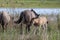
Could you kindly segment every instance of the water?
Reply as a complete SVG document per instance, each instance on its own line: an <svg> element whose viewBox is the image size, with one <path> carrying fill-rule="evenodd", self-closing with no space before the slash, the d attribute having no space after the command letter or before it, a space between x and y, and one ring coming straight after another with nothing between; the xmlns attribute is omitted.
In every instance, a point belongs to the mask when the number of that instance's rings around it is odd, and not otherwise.
<svg viewBox="0 0 60 40"><path fill-rule="evenodd" d="M60 13L60 8L0 8L0 11L6 11L12 14L15 13L19 13L23 11L28 9L29 10L33 9L39 14L49 14L54 13L55 14Z"/></svg>

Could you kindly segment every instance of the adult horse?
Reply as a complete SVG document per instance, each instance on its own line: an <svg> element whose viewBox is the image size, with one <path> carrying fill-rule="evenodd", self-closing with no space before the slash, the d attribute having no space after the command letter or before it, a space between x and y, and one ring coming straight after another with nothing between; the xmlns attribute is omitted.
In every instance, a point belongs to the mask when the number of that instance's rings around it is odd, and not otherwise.
<svg viewBox="0 0 60 40"><path fill-rule="evenodd" d="M9 22L11 18L11 17L6 11L2 11L1 13L0 11L0 24L2 25L3 31L6 29L7 25Z"/></svg>
<svg viewBox="0 0 60 40"><path fill-rule="evenodd" d="M22 20L25 25L26 23L26 31L30 32L28 31L30 31L31 22L32 18L34 18L38 16L40 16L32 9L30 10L26 10L22 11L18 20L17 21L13 21L18 24L22 22ZM21 27L22 29L22 26Z"/></svg>

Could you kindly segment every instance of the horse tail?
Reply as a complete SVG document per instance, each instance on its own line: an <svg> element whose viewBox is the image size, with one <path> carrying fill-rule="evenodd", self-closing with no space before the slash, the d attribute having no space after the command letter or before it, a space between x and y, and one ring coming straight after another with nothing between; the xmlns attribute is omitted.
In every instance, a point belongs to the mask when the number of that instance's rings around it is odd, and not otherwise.
<svg viewBox="0 0 60 40"><path fill-rule="evenodd" d="M16 21L13 22L19 24L22 20L23 16L23 12L21 12L19 19Z"/></svg>

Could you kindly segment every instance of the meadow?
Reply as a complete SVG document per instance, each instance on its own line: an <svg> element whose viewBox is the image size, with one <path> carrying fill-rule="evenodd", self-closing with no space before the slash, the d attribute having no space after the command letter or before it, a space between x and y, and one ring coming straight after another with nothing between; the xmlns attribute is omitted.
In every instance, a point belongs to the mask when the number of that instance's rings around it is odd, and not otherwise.
<svg viewBox="0 0 60 40"><path fill-rule="evenodd" d="M0 0L0 8L60 8L60 0ZM20 30L20 24L14 24L13 21L11 20L11 22L10 21L6 30L8 31L2 32L2 28L0 27L0 40L44 40L44 38L42 37L42 30L40 31L41 32L40 35L34 35L34 31L32 31L34 29L34 25L31 26L31 32L27 34L25 34L25 25L23 24L23 32L24 32L24 34L22 35L20 33L22 31ZM46 16L48 19L49 23L48 23L47 36L44 37L49 37L47 38L48 40L60 40L60 13L57 14L56 15L52 13L52 14L45 14L45 15L44 14L41 14L42 16ZM19 14L13 14L13 15L16 15L13 17L18 18L19 17ZM1 25L0 25L1 26ZM44 36L44 35L43 36Z"/></svg>
<svg viewBox="0 0 60 40"><path fill-rule="evenodd" d="M40 35L38 34L39 35L34 35L34 31L31 31L35 28L33 24L31 27L31 29L30 33L26 34L25 31L25 25L23 23L23 33L25 33L21 35L20 32L21 32L20 28L20 24L14 24L11 19L11 23L10 21L6 31L4 32L2 32L2 28L0 26L0 40L44 40L42 36L42 32L43 33L41 29L40 31ZM47 36L44 37L48 37L48 40L60 40L60 14L59 13L55 15L56 14L51 13L53 14L48 14L50 15L47 14L43 15L45 14L41 14L41 16L46 16L48 19L49 24L48 22ZM19 14L17 14L16 13L15 18L18 18L19 16ZM44 36L44 35L43 34L43 36Z"/></svg>
<svg viewBox="0 0 60 40"><path fill-rule="evenodd" d="M18 8L22 7L20 8L60 8L60 0L1 0L3 1L0 0L0 7L9 7L10 9L10 7L14 8L18 7Z"/></svg>

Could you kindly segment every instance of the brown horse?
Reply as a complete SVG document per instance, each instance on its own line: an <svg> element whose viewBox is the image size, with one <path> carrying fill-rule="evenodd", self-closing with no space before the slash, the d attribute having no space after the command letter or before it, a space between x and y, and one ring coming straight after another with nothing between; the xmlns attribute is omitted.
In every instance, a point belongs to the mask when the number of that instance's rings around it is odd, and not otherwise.
<svg viewBox="0 0 60 40"><path fill-rule="evenodd" d="M7 26L7 25L9 22L11 18L11 17L7 12L3 11L1 12L0 13L0 24L2 25L3 31L4 31Z"/></svg>
<svg viewBox="0 0 60 40"><path fill-rule="evenodd" d="M18 20L17 21L13 21L18 24L22 22L25 24L26 24L26 31L30 31L31 22L32 18L34 18L38 16L38 14L32 9L30 10L26 10L22 11ZM22 29L22 26L21 27Z"/></svg>

